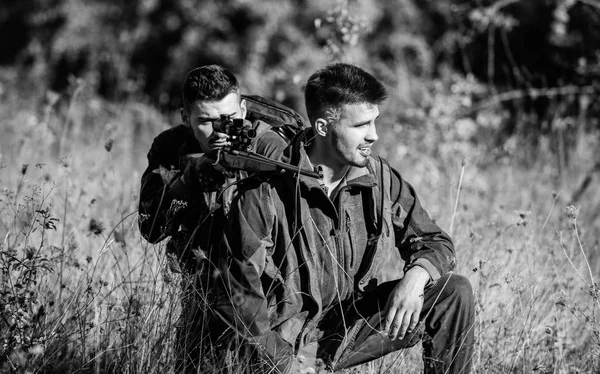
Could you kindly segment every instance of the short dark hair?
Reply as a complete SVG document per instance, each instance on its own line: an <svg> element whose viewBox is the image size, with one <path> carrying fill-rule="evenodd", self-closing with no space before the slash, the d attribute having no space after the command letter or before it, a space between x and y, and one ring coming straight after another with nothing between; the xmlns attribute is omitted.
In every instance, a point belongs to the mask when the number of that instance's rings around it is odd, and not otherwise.
<svg viewBox="0 0 600 374"><path fill-rule="evenodd" d="M182 104L186 111L189 111L190 105L199 100L212 102L219 101L232 92L239 92L239 84L237 79L233 73L224 67L217 65L208 65L193 69L188 73L181 90L182 100Z"/></svg>
<svg viewBox="0 0 600 374"><path fill-rule="evenodd" d="M387 96L387 92L383 84L370 74L356 66L343 63L337 63L328 66L315 72L308 80L305 90L305 105L309 120L313 123L318 117L323 115L323 111L329 108L336 108L342 105L366 103L379 105L384 101Z"/></svg>

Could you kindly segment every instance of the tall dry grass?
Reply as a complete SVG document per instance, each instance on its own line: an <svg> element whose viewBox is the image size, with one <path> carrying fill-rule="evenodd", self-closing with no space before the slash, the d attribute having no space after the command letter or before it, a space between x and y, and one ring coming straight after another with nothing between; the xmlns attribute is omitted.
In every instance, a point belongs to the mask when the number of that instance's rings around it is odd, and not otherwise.
<svg viewBox="0 0 600 374"><path fill-rule="evenodd" d="M180 279L167 269L163 245L148 245L137 232L137 209L140 174L145 166L145 154L154 136L167 127L166 117L139 101L112 105L89 95L82 82L75 82L70 95L49 94L37 101L6 95L0 106L2 167L0 205L0 308L0 372L80 373L175 373L173 343L180 306ZM442 227L453 232L459 261L457 271L469 277L475 289L477 306L474 371L495 373L520 372L559 373L600 372L600 330L597 280L600 274L597 184L581 197L580 210L565 207L594 156L586 153L583 149L566 179L572 181L556 190L553 166L542 159L534 169L524 169L508 158L484 169L475 162L421 157L396 158L391 149L381 149L416 187L423 201ZM348 371L370 373L417 372L422 369L419 346ZM389 130L379 136L399 136Z"/></svg>

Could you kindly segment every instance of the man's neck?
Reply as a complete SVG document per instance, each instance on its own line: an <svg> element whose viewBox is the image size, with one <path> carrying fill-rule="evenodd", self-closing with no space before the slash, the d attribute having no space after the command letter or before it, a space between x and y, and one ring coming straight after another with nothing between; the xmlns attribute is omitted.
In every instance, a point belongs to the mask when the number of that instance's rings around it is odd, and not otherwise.
<svg viewBox="0 0 600 374"><path fill-rule="evenodd" d="M323 177L321 180L322 184L327 188L328 195L330 195L344 178L350 169L350 165L344 165L334 161L330 156L330 150L325 150L322 144L315 142L307 151L307 153L309 160L314 167L320 167Z"/></svg>

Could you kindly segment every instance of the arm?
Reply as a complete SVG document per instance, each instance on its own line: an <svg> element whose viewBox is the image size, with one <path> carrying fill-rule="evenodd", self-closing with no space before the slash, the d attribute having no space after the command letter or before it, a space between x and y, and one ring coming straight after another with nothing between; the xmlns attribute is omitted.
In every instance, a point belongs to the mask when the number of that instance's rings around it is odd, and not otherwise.
<svg viewBox="0 0 600 374"><path fill-rule="evenodd" d="M178 169L177 149L181 145L177 143L176 129L169 129L155 138L148 154L148 166L142 175L141 182L139 210L139 229L145 239L152 243L156 243L162 240L167 236L163 229L166 223L166 215L169 207L178 194L173 191L181 191L180 177L182 172Z"/></svg>
<svg viewBox="0 0 600 374"><path fill-rule="evenodd" d="M219 253L220 259L218 267L220 276L212 290L215 292L214 302L212 308L218 318L223 321L236 332L236 336L248 344L258 346L266 359L271 361L273 367L278 367L282 372L292 356L292 346L283 340L279 334L271 329L268 300L265 290L273 280L265 272L268 257L273 249L276 232L274 228L276 221L275 210L269 186L264 184L249 190L243 189L235 202L229 215Z"/></svg>
<svg viewBox="0 0 600 374"><path fill-rule="evenodd" d="M454 268L454 248L450 237L433 222L426 210L422 207L413 187L401 178L396 171L392 169L393 186L399 186L398 192L392 191L392 196L397 196L392 206L392 217L395 233L396 245L406 263L404 276L390 295L386 307L386 316L384 324L384 332L388 334L391 339L402 339L406 332L411 332L417 325L423 304L424 290L429 283L437 281L443 275Z"/></svg>
<svg viewBox="0 0 600 374"><path fill-rule="evenodd" d="M218 303L214 306L217 313L230 324L236 326L236 330L242 335L254 336L263 334L269 329L266 298L263 291L261 280L266 263L267 252L273 247L272 228L275 221L275 211L268 190L264 185L248 190L240 191L240 195L235 201L229 214L219 252L220 256L219 268L221 272L223 283L219 290L223 293L218 296Z"/></svg>
<svg viewBox="0 0 600 374"><path fill-rule="evenodd" d="M204 209L202 192L195 180L187 181L184 172L189 174L190 169L184 170L180 157L186 153L186 149L198 146L189 140L194 138L191 129L181 125L165 131L155 138L148 154L148 166L142 175L141 184L139 210L139 227L143 237L151 243L156 243L171 235L173 231L177 229L182 217L197 214Z"/></svg>

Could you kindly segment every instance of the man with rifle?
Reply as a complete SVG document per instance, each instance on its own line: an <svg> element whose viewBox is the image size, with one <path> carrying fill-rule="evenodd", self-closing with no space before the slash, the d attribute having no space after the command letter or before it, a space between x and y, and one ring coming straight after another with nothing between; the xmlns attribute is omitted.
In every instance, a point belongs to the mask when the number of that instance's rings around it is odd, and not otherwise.
<svg viewBox="0 0 600 374"><path fill-rule="evenodd" d="M271 124L258 120L252 123L245 119L250 114L258 118L270 118L289 114L300 121L299 115L290 109L261 98L241 96L238 79L228 70L216 64L197 68L189 72L182 87L182 100L181 117L183 124L164 131L155 138L148 155L148 167L142 175L139 210L139 227L143 237L152 244L170 238L166 246L172 268L183 273L184 293L182 320L178 336L178 351L184 356L180 363L189 371L196 366L200 347L204 338L200 329L203 305L194 275L198 259L212 258L212 249L220 239L226 214L237 182L253 170L284 172L286 165L276 161L287 144L285 134L276 132ZM248 112L249 101L253 106L254 112ZM302 125L297 123L286 128Z"/></svg>

